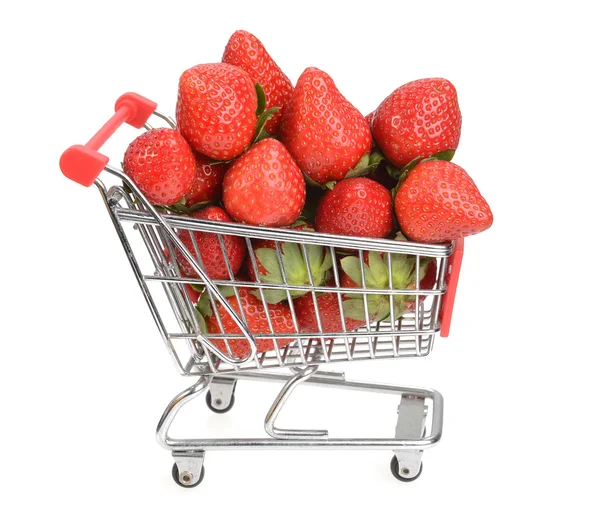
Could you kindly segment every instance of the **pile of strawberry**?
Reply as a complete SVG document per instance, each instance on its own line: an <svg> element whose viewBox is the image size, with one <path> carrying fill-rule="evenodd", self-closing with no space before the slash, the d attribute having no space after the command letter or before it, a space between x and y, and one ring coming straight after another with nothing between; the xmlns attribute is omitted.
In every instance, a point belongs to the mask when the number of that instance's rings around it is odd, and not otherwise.
<svg viewBox="0 0 600 523"><path fill-rule="evenodd" d="M163 128L150 130L130 143L123 162L124 170L152 204L167 212L184 213L201 220L232 221L258 226L285 227L358 237L407 239L427 243L446 242L490 228L493 219L490 208L467 173L451 161L460 139L461 117L455 87L442 77L414 81L397 88L371 113L364 117L339 91L330 76L317 68L306 68L294 86L255 36L245 31L236 31L228 41L221 63L197 65L185 71L180 78L176 114L177 130ZM332 261L329 250L316 246L308 246L309 269L297 244L283 243L284 272L282 276L274 242L263 240L253 242L256 264L247 256L245 239L227 235L224 240L231 268L237 279L305 285L332 285L332 266L339 263L342 287L363 286L359 258L351 254ZM292 293L293 305L301 332L347 332L366 324L363 298L350 294L344 296L341 312L336 292L317 296L318 319L312 294ZM435 264L425 259L418 268L412 257L365 252L365 285L369 288L389 288L388 262L392 264L393 288L411 288L418 278L423 289L436 280ZM244 313L251 332L269 332L268 319L258 291L240 287L240 301L234 295L227 298L236 311ZM217 236L197 231L194 235L205 270L212 279L229 279L229 273ZM274 332L283 334L296 332L285 291L264 291ZM372 322L391 318L389 298L371 295L368 301L368 316ZM215 315L202 297L197 305L208 332L222 332ZM414 296L395 297L395 317L414 307ZM220 311L225 333L239 333L239 329L224 310ZM188 262L178 254L177 259L183 276L198 277ZM231 341L233 353L242 357L249 349L244 340ZM190 232L180 231L180 239L194 253ZM260 351L273 349L272 339L258 341ZM283 338L277 342L281 347L291 341Z"/></svg>

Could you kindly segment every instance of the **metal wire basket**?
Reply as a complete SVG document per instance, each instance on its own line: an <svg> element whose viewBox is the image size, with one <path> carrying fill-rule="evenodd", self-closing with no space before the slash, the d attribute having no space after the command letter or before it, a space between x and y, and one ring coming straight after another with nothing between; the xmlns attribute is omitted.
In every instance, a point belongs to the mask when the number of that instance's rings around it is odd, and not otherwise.
<svg viewBox="0 0 600 523"><path fill-rule="evenodd" d="M225 372L322 363L428 355L431 351L436 333L440 328L440 313L442 298L446 290L447 262L453 251L453 245L425 245L408 242L329 235L306 231L267 228L203 220L175 215L159 215L120 171L108 169L125 181L127 189L116 185L107 191L99 186L116 228L163 339L181 374L213 374ZM265 298L265 292L271 290L283 291L292 314L295 332L276 332L269 320L269 330L251 333L244 318L241 305L232 314L239 318L239 332L206 333L201 330L195 305L190 298L187 285L200 285L205 288L219 322L222 327L221 308L214 305L229 303L218 289L229 287L238 301L240 288L251 289L260 300L268 318L270 305ZM366 266L364 254L371 250L380 254L389 271L389 289L367 288L364 280L362 287L341 287L341 269L333 262L331 284L318 286L312 281L307 249L312 244L328 251L333 260L339 258L339 251L355 251L364 278ZM252 240L273 240L283 276L287 276L282 256L285 242L299 245L311 281L305 285L264 283L259 276L258 263L252 245ZM177 240L184 231L212 233L218 235L229 278L221 280L209 280L206 276L194 234L189 234L195 244L192 252ZM425 257L436 265L435 283L430 289L420 289L418 277L413 288L392 288L392 255L408 255L417 268ZM235 279L224 241L225 235L242 237L247 245L248 263L254 267L255 281ZM320 330L313 332L300 332L292 293L311 293ZM410 300L414 307L393 320L370 322L368 300L375 296L389 302L390 318L397 317L398 295ZM317 297L322 293L333 293L338 301L341 330L331 331L323 328ZM346 327L348 320L344 317L342 300L351 296L363 300L365 317L364 326L352 331ZM177 259L183 255L195 261L198 277L192 278L182 275ZM238 359L233 353L228 343L245 338L250 349L247 356ZM263 340L271 340L273 349L259 353L256 346ZM142 241L135 241L131 236L138 233Z"/></svg>

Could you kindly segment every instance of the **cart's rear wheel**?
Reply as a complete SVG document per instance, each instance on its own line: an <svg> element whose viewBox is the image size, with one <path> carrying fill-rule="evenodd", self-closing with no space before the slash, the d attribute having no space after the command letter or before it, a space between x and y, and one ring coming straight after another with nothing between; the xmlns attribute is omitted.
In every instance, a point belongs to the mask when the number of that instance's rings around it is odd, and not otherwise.
<svg viewBox="0 0 600 523"><path fill-rule="evenodd" d="M233 406L235 402L235 394L232 394L229 404L224 408L219 408L213 405L211 391L209 390L206 394L205 398L208 408L212 411L216 413L223 414L229 411Z"/></svg>
<svg viewBox="0 0 600 523"><path fill-rule="evenodd" d="M193 488L199 485L203 480L205 473L205 469L203 464L202 466L200 476L198 480L193 483L194 479L190 473L184 473L180 479L180 475L177 463L173 463L172 476L175 482L180 486L184 488Z"/></svg>
<svg viewBox="0 0 600 523"><path fill-rule="evenodd" d="M423 466L422 461L419 468L419 472L413 477L406 477L402 475L402 471L400 471L399 466L398 460L396 455L394 455L391 460L390 467L392 473L395 478L403 482L410 482L416 480L420 476L422 472Z"/></svg>

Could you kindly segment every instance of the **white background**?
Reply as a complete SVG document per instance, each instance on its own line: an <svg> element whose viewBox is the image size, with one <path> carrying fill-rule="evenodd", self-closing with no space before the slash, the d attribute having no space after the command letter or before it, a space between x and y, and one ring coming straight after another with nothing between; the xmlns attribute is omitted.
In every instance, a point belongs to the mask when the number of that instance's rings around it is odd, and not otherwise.
<svg viewBox="0 0 600 523"><path fill-rule="evenodd" d="M0 472L3 481L0 519L7 521L210 521L326 520L369 521L598 521L598 321L597 245L599 181L599 133L598 30L591 2L344 2L341 8L325 2L262 2L17 2L1 7L2 101L2 328ZM344 366L350 378L437 388L445 397L445 428L441 444L425 453L423 476L412 484L400 484L389 473L390 452L214 452L207 455L205 482L196 489L182 490L170 479L171 456L154 442L154 427L168 400L191 383L175 374L96 190L75 185L60 175L57 158L68 145L85 142L110 115L115 99L125 91L136 91L158 102L163 111L173 115L179 74L194 64L219 60L230 34L241 27L258 36L294 83L304 67L317 66L332 75L342 93L366 114L397 86L421 77L445 76L458 88L464 130L455 160L470 173L495 212L494 228L467 241L451 336L437 343L433 355L420 360L365 363ZM307 389L294 398L282 424L329 428L333 436L392 436L395 424L395 405L367 395L328 396ZM186 436L260 436L262 420L276 388L242 381L234 409L223 418L209 412L202 399L189 408ZM123 128L103 150L117 164L135 131Z"/></svg>

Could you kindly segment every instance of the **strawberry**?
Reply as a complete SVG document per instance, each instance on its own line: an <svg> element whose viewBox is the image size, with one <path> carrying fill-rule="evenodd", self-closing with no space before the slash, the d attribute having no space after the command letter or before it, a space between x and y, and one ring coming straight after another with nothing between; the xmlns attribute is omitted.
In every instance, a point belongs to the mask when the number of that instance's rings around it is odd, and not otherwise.
<svg viewBox="0 0 600 523"><path fill-rule="evenodd" d="M243 69L229 64L218 63L198 65L187 70L180 76L176 115L178 128L184 137L197 152L216 160L230 160L238 156L248 147L254 136L257 122L256 112L258 103L256 90L251 78Z"/></svg>
<svg viewBox="0 0 600 523"><path fill-rule="evenodd" d="M195 154L196 162L195 179L192 186L185 196L186 206L190 206L203 202L221 200L223 179L228 166L221 163L215 164L208 158L197 153Z"/></svg>
<svg viewBox="0 0 600 523"><path fill-rule="evenodd" d="M393 222L392 201L390 191L380 184L368 178L350 178L339 182L323 196L317 210L316 221L316 228L318 232L366 237L381 238L388 236L392 232Z"/></svg>
<svg viewBox="0 0 600 523"><path fill-rule="evenodd" d="M372 111L365 116L365 118L370 128L372 127L373 120L375 113L375 111Z"/></svg>
<svg viewBox="0 0 600 523"><path fill-rule="evenodd" d="M272 138L268 138L258 142L247 151L230 167L225 176L223 186L223 202L228 212L234 220L252 225L275 226L283 226L293 224L301 213L306 197L306 188L302 173L282 143Z"/></svg>
<svg viewBox="0 0 600 523"><path fill-rule="evenodd" d="M370 150L372 140L369 126L365 118L338 90L330 76L316 68L308 68L301 75L289 101L284 110L280 125L280 137L303 172L314 182L323 185L331 181L341 180Z"/></svg>
<svg viewBox="0 0 600 523"><path fill-rule="evenodd" d="M342 332L349 332L357 329L366 324L365 320L364 311L362 318L356 319L348 318L344 316L345 326L345 331L343 327L337 293L330 292L326 292L317 296L317 304L319 311L319 317L321 321L321 328L324 333ZM294 307L300 331L306 333L319 333L319 328L314 301L312 293L308 293L294 300Z"/></svg>
<svg viewBox="0 0 600 523"><path fill-rule="evenodd" d="M165 128L157 128L148 131L136 138L127 148L123 162L123 168L125 172L152 204L166 206L178 202L190 188L194 180L195 166L195 160L192 150L180 133L174 130Z"/></svg>
<svg viewBox="0 0 600 523"><path fill-rule="evenodd" d="M437 262L434 258L432 261L428 263L424 274L420 282L420 289L427 290L433 289L435 284L437 280ZM410 311L414 311L415 305L416 300L412 296L403 302L404 306ZM415 283L413 283L408 286L409 289L415 289L416 287ZM420 302L423 302L425 300L425 296L420 296Z"/></svg>
<svg viewBox="0 0 600 523"><path fill-rule="evenodd" d="M226 263L217 234L205 232L194 231L193 234L202 263L207 274L212 279L229 279L229 274ZM239 236L223 235L223 242L234 276L242 265L247 250L244 238ZM191 217L199 219L226 222L232 221L224 210L216 206L209 206L193 213ZM198 278L197 274L190 264L178 249L176 255L182 275L192 278ZM198 258L189 230L179 231L179 238L194 257Z"/></svg>
<svg viewBox="0 0 600 523"><path fill-rule="evenodd" d="M248 264L249 276L252 280L267 283L282 284L286 282L290 285L311 285L311 279L314 286L321 286L328 280L332 266L332 257L329 249L318 245L306 245L306 255L308 259L308 268L307 266L301 246L295 243L287 242L281 243L279 247L283 266L283 274L278 257L276 243L271 240L254 240L253 245L253 251L255 256L258 273L258 278L250 259ZM284 290L274 289L265 289L263 293L268 303L276 303L287 299L287 294ZM313 226L303 222L292 227L291 229L313 231ZM307 291L293 290L289 292L292 298L304 295Z"/></svg>
<svg viewBox="0 0 600 523"><path fill-rule="evenodd" d="M243 287L238 290L242 309L235 295L227 297L227 301L246 323L251 333L255 334L270 332L269 325L265 308L261 300L254 296L248 288ZM207 331L212 334L240 334L241 331L231 316L219 302L215 300L217 311L221 319L223 330L221 330L216 314L210 310L204 316ZM274 333L283 335L296 334L290 309L285 304L273 304L268 306L269 315ZM244 339L237 338L229 341L229 345L234 356L241 359L251 351L248 342ZM258 353L274 350L274 339L257 339ZM226 343L221 339L214 339L212 343L223 352L227 353ZM283 337L276 340L277 347L283 347L294 340Z"/></svg>
<svg viewBox="0 0 600 523"><path fill-rule="evenodd" d="M390 289L390 283L388 265L388 255L373 251L363 252L364 287L368 289ZM392 289L414 289L416 280L416 257L404 254L391 254ZM360 259L356 256L348 256L341 259L342 271L341 286L347 288L363 287L363 280ZM374 321L389 321L391 314L390 295L367 294L368 311ZM359 294L347 294L343 305L346 317L354 319L364 319L365 315L363 295ZM394 314L394 320L399 318L407 309L414 310L415 297L410 295L397 294L393 295ZM420 288L426 289L424 285L435 284L436 270L433 271L433 282L431 282L432 275L429 271L430 266L435 266L435 260L428 258L421 258L419 273Z"/></svg>
<svg viewBox="0 0 600 523"><path fill-rule="evenodd" d="M247 31L238 30L230 38L227 44L222 58L222 62L238 66L248 73L254 83L259 83L264 91L266 102L266 110L276 107L281 108L266 124L265 129L272 134L277 133L282 111L292 94L293 86L290 80L281 70L266 50L261 41Z"/></svg>
<svg viewBox="0 0 600 523"><path fill-rule="evenodd" d="M396 215L403 233L411 240L428 243L445 242L484 231L492 225L493 215L487 203L468 174L456 164L442 160L428 160L420 163L410 171L396 194L394 202Z"/></svg>
<svg viewBox="0 0 600 523"><path fill-rule="evenodd" d="M398 88L383 101L376 110L372 125L373 135L377 144L387 158L398 167L403 167L418 157L425 158L443 151L457 149L461 132L461 116L455 87L449 81L442 78L430 78L411 82Z"/></svg>

